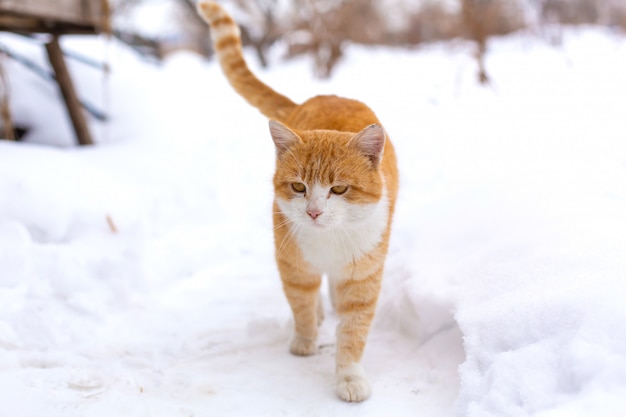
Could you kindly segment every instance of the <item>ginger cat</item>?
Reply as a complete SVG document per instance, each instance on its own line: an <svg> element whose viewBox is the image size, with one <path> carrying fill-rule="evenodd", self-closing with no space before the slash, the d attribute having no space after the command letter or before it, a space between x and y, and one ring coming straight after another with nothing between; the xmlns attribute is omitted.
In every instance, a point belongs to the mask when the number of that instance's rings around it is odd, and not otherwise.
<svg viewBox="0 0 626 417"><path fill-rule="evenodd" d="M337 329L336 366L337 393L344 401L362 401L369 397L371 390L361 364L361 360L378 298L388 246L392 218L398 187L398 175L394 149L374 113L364 104L354 100L331 96L317 96L299 105L262 83L249 69L242 54L239 28L233 19L215 2L202 0L198 4L198 13L210 25L215 49L225 76L238 93L270 119L269 128L276 150L274 216L275 256L283 287L294 316L295 332L290 348L292 354L304 356L316 354L317 329L323 319L323 311L319 295L322 275L327 273L332 303L341 319Z"/></svg>

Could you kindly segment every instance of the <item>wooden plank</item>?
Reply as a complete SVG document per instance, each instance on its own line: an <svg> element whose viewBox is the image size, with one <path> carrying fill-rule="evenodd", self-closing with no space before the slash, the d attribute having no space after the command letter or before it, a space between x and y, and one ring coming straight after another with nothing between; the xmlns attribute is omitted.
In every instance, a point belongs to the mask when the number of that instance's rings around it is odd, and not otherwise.
<svg viewBox="0 0 626 417"><path fill-rule="evenodd" d="M18 29L24 31L36 31L42 26L40 21L36 18L26 17L7 15L0 15L0 30L14 30Z"/></svg>
<svg viewBox="0 0 626 417"><path fill-rule="evenodd" d="M79 144L84 145L92 145L93 141L87 123L77 96L60 47L57 36L54 36L51 42L46 44L46 48L50 62L56 74L56 78L64 98L76 135Z"/></svg>
<svg viewBox="0 0 626 417"><path fill-rule="evenodd" d="M0 129L0 138L15 141L16 140L10 107L10 100L8 86L8 81L4 69L4 60L0 56L0 120L3 124L2 129Z"/></svg>
<svg viewBox="0 0 626 417"><path fill-rule="evenodd" d="M6 13L31 17L35 17L40 19L55 20L70 23L86 25L87 24L100 27L102 19L102 0L0 0L0 11Z"/></svg>
<svg viewBox="0 0 626 417"><path fill-rule="evenodd" d="M101 28L95 27L91 25L79 25L70 23L58 22L33 18L29 18L9 16L0 16L0 31L7 31L19 33L47 33L60 35L67 34L96 34L101 32Z"/></svg>

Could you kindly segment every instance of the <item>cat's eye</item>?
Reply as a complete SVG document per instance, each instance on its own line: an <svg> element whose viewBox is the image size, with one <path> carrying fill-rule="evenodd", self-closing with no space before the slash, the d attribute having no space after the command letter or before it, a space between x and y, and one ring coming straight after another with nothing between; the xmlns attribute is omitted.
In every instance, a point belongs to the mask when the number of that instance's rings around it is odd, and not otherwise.
<svg viewBox="0 0 626 417"><path fill-rule="evenodd" d="M305 184L297 182L295 183L291 183L291 187L295 192L302 193L306 191L306 188Z"/></svg>
<svg viewBox="0 0 626 417"><path fill-rule="evenodd" d="M344 194L347 191L348 187L344 185L342 185L332 186L331 191L332 193L338 195Z"/></svg>

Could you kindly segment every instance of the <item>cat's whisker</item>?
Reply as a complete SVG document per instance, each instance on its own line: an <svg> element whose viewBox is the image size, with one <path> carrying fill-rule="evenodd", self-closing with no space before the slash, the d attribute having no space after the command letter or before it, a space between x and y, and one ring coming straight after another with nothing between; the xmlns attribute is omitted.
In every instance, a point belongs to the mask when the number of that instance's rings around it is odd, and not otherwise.
<svg viewBox="0 0 626 417"><path fill-rule="evenodd" d="M276 211L272 213L275 214L283 215L286 217L290 217L298 214L301 212L298 210L292 210L288 211L280 210L281 211Z"/></svg>
<svg viewBox="0 0 626 417"><path fill-rule="evenodd" d="M295 223L290 219L288 218L283 221L274 225L273 230L275 231L280 228L286 225Z"/></svg>
<svg viewBox="0 0 626 417"><path fill-rule="evenodd" d="M339 240L344 252L344 255L348 255L351 253L350 252L347 246L347 242L346 241L350 238L350 234L346 229L346 225L342 224L338 224L337 231L341 233L342 233L345 238L346 239L339 238Z"/></svg>
<svg viewBox="0 0 626 417"><path fill-rule="evenodd" d="M295 225L296 226L286 233L278 249L278 252L282 252L284 246L291 241L292 241L297 244L298 236L301 233L302 225L297 223L294 223Z"/></svg>

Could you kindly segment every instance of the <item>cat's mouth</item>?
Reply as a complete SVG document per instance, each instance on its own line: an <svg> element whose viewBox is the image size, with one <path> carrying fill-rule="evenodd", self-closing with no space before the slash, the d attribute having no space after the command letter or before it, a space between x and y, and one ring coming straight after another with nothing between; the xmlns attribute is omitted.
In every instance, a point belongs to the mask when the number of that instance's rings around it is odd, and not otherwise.
<svg viewBox="0 0 626 417"><path fill-rule="evenodd" d="M327 225L317 219L311 219L309 223L314 227L317 228L323 228Z"/></svg>
<svg viewBox="0 0 626 417"><path fill-rule="evenodd" d="M307 222L313 229L318 230L324 229L328 227L329 226L323 219L317 218L315 219L309 218Z"/></svg>

